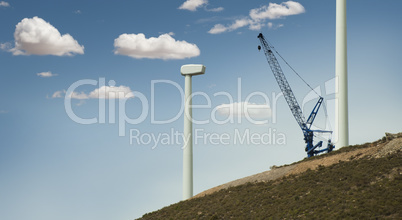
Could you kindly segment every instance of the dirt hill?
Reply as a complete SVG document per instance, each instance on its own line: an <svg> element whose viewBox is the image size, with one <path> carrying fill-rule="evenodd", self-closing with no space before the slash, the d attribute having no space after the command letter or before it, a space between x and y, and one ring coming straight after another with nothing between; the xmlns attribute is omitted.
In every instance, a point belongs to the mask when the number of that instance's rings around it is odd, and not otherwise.
<svg viewBox="0 0 402 220"><path fill-rule="evenodd" d="M186 201L180 202L143 216L142 219L227 219L231 218L250 219L299 219L358 218L362 219L371 218L402 218L402 165L402 133L392 134L387 133L382 139L371 143L346 147L330 153L306 159L292 164L279 167L272 166L271 170L230 182L205 191Z"/></svg>

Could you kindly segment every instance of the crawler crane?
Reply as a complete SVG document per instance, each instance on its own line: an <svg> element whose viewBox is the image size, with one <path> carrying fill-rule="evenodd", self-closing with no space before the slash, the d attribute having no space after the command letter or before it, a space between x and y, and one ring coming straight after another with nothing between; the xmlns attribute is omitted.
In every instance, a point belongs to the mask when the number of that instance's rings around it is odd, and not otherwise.
<svg viewBox="0 0 402 220"><path fill-rule="evenodd" d="M323 141L319 141L315 146L313 143L314 132L323 133L332 133L332 131L316 130L311 130L311 127L314 121L319 109L323 102L323 97L319 97L318 101L312 111L307 120L305 119L300 106L297 101L293 92L280 66L278 61L273 53L274 47L266 41L264 37L261 32L258 36L261 44L258 48L259 50L263 49L267 60L277 82L293 115L300 127L302 131L304 136L304 140L306 144L305 150L309 158L323 152L330 152L336 147L331 143L331 139L328 140L327 148L318 150L317 148L322 147Z"/></svg>

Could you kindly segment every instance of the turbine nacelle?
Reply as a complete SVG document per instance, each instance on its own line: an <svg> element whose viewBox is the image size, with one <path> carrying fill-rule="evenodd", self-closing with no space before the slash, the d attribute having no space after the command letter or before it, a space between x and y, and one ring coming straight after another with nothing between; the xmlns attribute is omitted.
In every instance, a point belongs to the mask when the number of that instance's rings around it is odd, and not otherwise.
<svg viewBox="0 0 402 220"><path fill-rule="evenodd" d="M199 64L186 64L188 65L183 65L181 68L181 73L183 76L190 75L201 75L205 73L206 66Z"/></svg>

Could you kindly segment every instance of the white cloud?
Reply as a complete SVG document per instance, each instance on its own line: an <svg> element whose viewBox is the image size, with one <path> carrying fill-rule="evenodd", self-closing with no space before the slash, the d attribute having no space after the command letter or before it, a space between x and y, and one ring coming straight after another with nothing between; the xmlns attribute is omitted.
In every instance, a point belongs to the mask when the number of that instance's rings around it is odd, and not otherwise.
<svg viewBox="0 0 402 220"><path fill-rule="evenodd" d="M292 1L288 1L280 4L273 3L269 3L269 5L267 6L263 6L260 8L252 9L250 12L250 16L253 20L260 21L258 20L273 19L278 19L287 16L300 14L305 12L304 8L300 3Z"/></svg>
<svg viewBox="0 0 402 220"><path fill-rule="evenodd" d="M263 23L259 23L253 22L249 25L249 29L252 30L259 30L264 26L266 25Z"/></svg>
<svg viewBox="0 0 402 220"><path fill-rule="evenodd" d="M228 26L225 26L221 24L216 24L213 28L208 31L208 33L213 34L217 34L229 31L232 31L237 29L251 24L252 22L252 21L246 18L242 18L244 19L239 19L235 20L235 22Z"/></svg>
<svg viewBox="0 0 402 220"><path fill-rule="evenodd" d="M57 91L53 93L52 98L62 98L63 97L62 94L66 92L64 91Z"/></svg>
<svg viewBox="0 0 402 220"><path fill-rule="evenodd" d="M216 7L218 8L206 9L206 11L215 12L220 12L224 10L224 8L222 7Z"/></svg>
<svg viewBox="0 0 402 220"><path fill-rule="evenodd" d="M108 86L103 86L98 89L93 90L95 91L90 92L88 96L89 98L102 99L121 99L132 98L135 96L134 95L130 88L125 86L114 87Z"/></svg>
<svg viewBox="0 0 402 220"><path fill-rule="evenodd" d="M259 30L266 25L265 24L264 21L268 19L278 19L287 16L300 14L305 12L304 7L300 3L292 1L288 1L280 4L273 3L269 3L269 5L254 9L250 10L249 17L241 19L236 20L233 24L225 26L221 24L217 24L208 31L208 33L213 34L219 34L225 32L233 31L239 28L246 26L251 30ZM273 24L269 22L267 27L272 28ZM276 27L278 28L284 26L281 24Z"/></svg>
<svg viewBox="0 0 402 220"><path fill-rule="evenodd" d="M226 116L246 116L246 115L252 118L267 118L271 117L271 109L268 104L259 104L244 102L233 102L235 103L227 104L222 104L216 107L219 114Z"/></svg>
<svg viewBox="0 0 402 220"><path fill-rule="evenodd" d="M217 25L213 25L215 26L209 30L208 33L213 34L217 34L225 32L229 29L228 28L221 24L215 24Z"/></svg>
<svg viewBox="0 0 402 220"><path fill-rule="evenodd" d="M43 72L37 73L37 76L43 77L47 78L45 77L51 77L56 76L58 75L53 73L49 71L47 72Z"/></svg>
<svg viewBox="0 0 402 220"><path fill-rule="evenodd" d="M134 94L129 87L125 86L121 86L117 87L113 86L103 86L101 87L96 89L87 94L88 93L82 92L77 92L73 91L72 93L66 94L66 91L57 91L53 93L52 98L62 98L64 94L71 99L85 100L86 99L125 99L134 98Z"/></svg>
<svg viewBox="0 0 402 220"><path fill-rule="evenodd" d="M235 30L237 29L248 25L251 24L252 21L248 20L250 19L237 19L239 20L235 20L235 22L231 25L229 27L230 30Z"/></svg>
<svg viewBox="0 0 402 220"><path fill-rule="evenodd" d="M208 4L208 0L186 0L178 9L193 11L195 11L199 8L204 6L204 10L206 11L213 12L220 12L224 10L224 8L222 7L213 8L209 9L206 7Z"/></svg>
<svg viewBox="0 0 402 220"><path fill-rule="evenodd" d="M208 0L187 0L178 8L181 9L186 10L195 11L198 9L196 8L202 7L204 5L208 4Z"/></svg>
<svg viewBox="0 0 402 220"><path fill-rule="evenodd" d="M4 43L0 43L0 49L5 51L9 51L12 47L13 46L9 43L8 42Z"/></svg>
<svg viewBox="0 0 402 220"><path fill-rule="evenodd" d="M79 93L80 92L75 92L75 91L69 94L67 94L65 95L71 99L78 99L80 100L89 99L89 96L83 92Z"/></svg>
<svg viewBox="0 0 402 220"><path fill-rule="evenodd" d="M67 34L61 35L59 31L52 25L41 18L37 17L31 18L25 18L20 22L16 26L14 35L15 41L15 47L10 50L14 55L31 55L29 54L41 55L71 56L74 54L84 54L84 46L79 45L78 43L71 35Z"/></svg>
<svg viewBox="0 0 402 220"><path fill-rule="evenodd" d="M273 27L273 23L272 22L268 22L268 28L272 28Z"/></svg>
<svg viewBox="0 0 402 220"><path fill-rule="evenodd" d="M4 1L0 1L0 7L8 7L11 5L9 3Z"/></svg>
<svg viewBox="0 0 402 220"><path fill-rule="evenodd" d="M285 25L281 24L276 25L271 22L268 22L267 27L268 25L268 28L272 29L276 29L280 28L284 26Z"/></svg>
<svg viewBox="0 0 402 220"><path fill-rule="evenodd" d="M147 39L144 34L140 33L138 34L121 34L118 38L114 40L115 54L126 55L138 59L144 58L155 59L162 59L166 60L171 59L182 59L199 56L200 55L200 51L197 45L189 43L185 41L176 41L173 37L168 34L163 34L156 38L152 37Z"/></svg>
<svg viewBox="0 0 402 220"><path fill-rule="evenodd" d="M80 102L75 104L77 106L81 106L81 105L85 104L85 100L80 100Z"/></svg>
<svg viewBox="0 0 402 220"><path fill-rule="evenodd" d="M207 87L210 89L211 89L217 86L216 84L211 84Z"/></svg>

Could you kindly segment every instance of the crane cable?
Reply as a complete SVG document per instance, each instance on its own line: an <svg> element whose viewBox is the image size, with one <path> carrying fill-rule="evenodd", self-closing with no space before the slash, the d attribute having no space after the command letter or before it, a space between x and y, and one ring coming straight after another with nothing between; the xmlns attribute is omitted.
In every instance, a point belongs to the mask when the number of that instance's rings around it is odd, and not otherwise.
<svg viewBox="0 0 402 220"><path fill-rule="evenodd" d="M305 84L320 97L321 97L307 82L303 79L291 65L283 58L271 43L267 40L267 41L270 45L270 46L278 55L290 68Z"/></svg>
<svg viewBox="0 0 402 220"><path fill-rule="evenodd" d="M306 85L319 97L322 97L307 83L293 67L283 58L271 43L267 40L270 45L270 46L276 53L285 63ZM328 116L326 104L324 101L323 104L325 117L325 121L328 121L328 124L331 131L332 129L331 123L328 120Z"/></svg>

